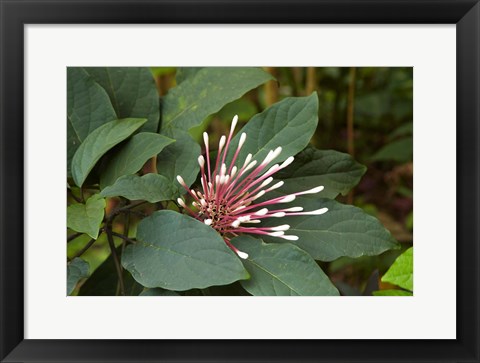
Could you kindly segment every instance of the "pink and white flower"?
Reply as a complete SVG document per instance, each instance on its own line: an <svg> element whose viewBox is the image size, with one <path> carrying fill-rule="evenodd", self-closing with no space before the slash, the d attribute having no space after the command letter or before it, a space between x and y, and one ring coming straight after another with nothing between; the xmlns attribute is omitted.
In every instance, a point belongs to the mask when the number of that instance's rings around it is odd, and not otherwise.
<svg viewBox="0 0 480 363"><path fill-rule="evenodd" d="M266 218L281 218L287 216L310 215L321 215L329 210L325 208L312 211L303 211L302 207L291 207L278 209L278 204L290 203L299 195L319 193L325 187L319 186L312 189L266 200L259 202L255 201L272 191L281 187L285 183L281 181L269 186L274 179L272 175L283 169L293 162L294 157L290 156L281 164L275 164L267 169L268 165L281 154L283 148L279 147L270 151L262 162L257 166L257 160L252 160L252 154L248 154L243 163L236 165L237 158L245 142L247 135L242 133L232 160L228 166L225 162L232 137L238 120L238 116L234 116L228 138L224 136L220 138L216 160L214 166L210 161L209 138L207 133L203 134L206 153L206 157L199 155L198 160L200 167L202 191L190 189L181 176L177 176L178 181L193 199L189 207L182 198L178 198L178 203L193 217L211 227L221 234L226 244L242 258L246 259L248 255L231 244L230 240L242 233L273 236L287 240L298 240L298 236L285 234L290 227L287 223L272 227L254 226ZM276 209L270 209L274 204Z"/></svg>

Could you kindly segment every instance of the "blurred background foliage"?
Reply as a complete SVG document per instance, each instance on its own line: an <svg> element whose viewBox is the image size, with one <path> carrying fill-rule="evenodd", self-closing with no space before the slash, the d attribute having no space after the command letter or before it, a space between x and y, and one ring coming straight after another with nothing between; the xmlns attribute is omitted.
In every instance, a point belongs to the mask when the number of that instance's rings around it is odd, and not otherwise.
<svg viewBox="0 0 480 363"><path fill-rule="evenodd" d="M318 262L344 295L371 295L374 290L396 288L379 280L399 255L413 245L413 67L321 67L265 67L277 79L245 94L242 98L227 105L217 113L204 120L201 125L190 130L190 135L200 143L202 133L208 130L212 143L218 142L221 135L228 133L231 120L236 113L239 117L240 129L252 116L285 97L309 95L316 90L319 98L319 122L311 144L320 149L331 149L350 153L359 162L367 166L368 170L357 187L344 197L337 197L341 202L355 205L378 218L397 240L402 243L402 249L387 252L378 256L356 258L341 258L329 263ZM94 245L83 254L82 258L90 264L91 274L107 259L110 253L104 233ZM151 67L152 74L155 79L160 97L165 95L171 87L175 87L178 69L174 67ZM68 243L68 258L73 259L88 242L88 237L83 236ZM129 213L128 231L118 231L131 236L135 236L135 226L139 216ZM105 278L115 278L112 264L111 274L105 271ZM115 239L117 247L122 249L122 241ZM119 218L119 226L125 222Z"/></svg>

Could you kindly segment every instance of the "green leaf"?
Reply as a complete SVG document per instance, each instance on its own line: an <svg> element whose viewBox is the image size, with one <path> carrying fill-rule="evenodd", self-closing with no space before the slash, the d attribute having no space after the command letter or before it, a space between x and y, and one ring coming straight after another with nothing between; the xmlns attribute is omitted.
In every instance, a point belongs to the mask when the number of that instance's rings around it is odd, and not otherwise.
<svg viewBox="0 0 480 363"><path fill-rule="evenodd" d="M390 140L390 141L400 136L412 135L413 133L413 123L407 123L402 125L396 129L388 136L388 140Z"/></svg>
<svg viewBox="0 0 480 363"><path fill-rule="evenodd" d="M267 155L269 151L281 146L283 151L271 164L280 162L296 154L304 149L308 144L317 127L318 119L318 98L315 92L311 96L305 97L294 97L286 98L268 108L261 113L254 116L237 134L232 140L229 150L228 161L232 160L234 152L236 151L241 134L245 132L247 136L245 143L242 148L237 159L237 163L241 164L250 152L253 156L253 159L260 163Z"/></svg>
<svg viewBox="0 0 480 363"><path fill-rule="evenodd" d="M393 284L410 291L413 291L413 247L411 247L398 257L389 269L382 278L382 282L385 282Z"/></svg>
<svg viewBox="0 0 480 363"><path fill-rule="evenodd" d="M373 294L375 296L413 296L412 292L401 290L377 290L379 291L374 291Z"/></svg>
<svg viewBox="0 0 480 363"><path fill-rule="evenodd" d="M75 288L78 282L83 278L88 277L89 267L88 263L81 259L77 257L67 264L67 295L71 294Z"/></svg>
<svg viewBox="0 0 480 363"><path fill-rule="evenodd" d="M179 134L183 134L194 126L198 125L208 116L218 111L227 104L239 98L248 91L272 79L271 75L259 68L247 67L243 68L235 67L220 68L214 67L207 67L194 72L189 72L189 76L183 80L178 86L170 90L166 96L162 98L162 118L161 130L162 134L176 138Z"/></svg>
<svg viewBox="0 0 480 363"><path fill-rule="evenodd" d="M104 171L102 172L100 182L101 189L114 184L117 179L123 175L134 174L142 168L146 161L159 153L168 145L176 141L162 135L154 133L140 133L131 137L109 161Z"/></svg>
<svg viewBox="0 0 480 363"><path fill-rule="evenodd" d="M285 194L289 194L304 190L308 190L323 184L324 188L320 195L326 198L336 198L340 193L344 195L359 182L366 170L366 167L358 163L348 154L343 153L331 150L318 150L312 147L308 147L296 156L294 162L286 168L280 171L274 175L275 179L282 180L285 182L280 191Z"/></svg>
<svg viewBox="0 0 480 363"><path fill-rule="evenodd" d="M218 233L204 224L188 216L168 210L156 212L139 223L137 233L137 243L126 248L122 258L122 264L141 285L151 288L158 287L170 290L180 291L217 285L225 285L241 279L249 278L248 274L235 254L225 243Z"/></svg>
<svg viewBox="0 0 480 363"><path fill-rule="evenodd" d="M176 178L180 174L189 187L196 179L199 172L198 157L201 153L200 146L187 135L182 135L177 138L176 142L166 147L157 157L157 172L167 178L176 188L176 195L184 194L185 190L178 182Z"/></svg>
<svg viewBox="0 0 480 363"><path fill-rule="evenodd" d="M407 162L412 160L413 156L413 137L407 137L392 142L388 144L383 147L371 157L371 161L388 161Z"/></svg>
<svg viewBox="0 0 480 363"><path fill-rule="evenodd" d="M117 291L118 277L113 257L110 255L92 274L85 282L80 289L79 294L81 296L113 296L117 295ZM123 279L125 287L126 296L137 296L144 288L136 282L128 271L123 270ZM117 254L121 254L121 247L117 247Z"/></svg>
<svg viewBox="0 0 480 363"><path fill-rule="evenodd" d="M88 135L94 130L104 124L117 118L108 96L104 89L97 84L82 68L76 67L67 67L67 170L70 176L71 161L75 152Z"/></svg>
<svg viewBox="0 0 480 363"><path fill-rule="evenodd" d="M104 216L104 212L106 204L105 199L101 198L97 193L88 199L85 204L76 204L70 205L67 209L67 227L75 231L88 234L91 238L97 239L100 226Z"/></svg>
<svg viewBox="0 0 480 363"><path fill-rule="evenodd" d="M159 288L155 288L151 289L146 289L142 291L139 295L140 296L180 296L179 294L174 291L167 290Z"/></svg>
<svg viewBox="0 0 480 363"><path fill-rule="evenodd" d="M89 75L106 90L110 98L112 104L119 119L126 118L146 118L147 122L143 126L141 130L148 132L157 132L159 121L159 97L153 75L148 67L87 67L84 68Z"/></svg>
<svg viewBox="0 0 480 363"><path fill-rule="evenodd" d="M141 177L137 175L126 175L121 177L111 186L105 188L100 194L105 197L110 197L121 196L130 200L144 200L153 203L168 200L172 200L176 196L177 188L167 179L161 175L150 173Z"/></svg>
<svg viewBox="0 0 480 363"><path fill-rule="evenodd" d="M398 243L376 218L367 214L361 209L353 206L341 204L333 200L302 197L298 197L290 205L303 207L305 212L327 207L328 211L321 215L286 216L282 218L272 218L263 224L270 226L282 224L287 224L291 227L285 234L299 236L297 241L292 242L310 254L315 260L331 261L343 256L354 257L378 255L390 249L398 248ZM268 242L282 242L282 238L267 236L263 238ZM284 204L280 208L290 208Z"/></svg>
<svg viewBox="0 0 480 363"><path fill-rule="evenodd" d="M195 74L203 68L204 67L179 67L181 68L177 68L176 75L176 80L177 84L179 84L186 80L188 78L195 76Z"/></svg>
<svg viewBox="0 0 480 363"><path fill-rule="evenodd" d="M313 259L307 253L296 246L288 243L278 244L265 244L262 240L247 236L240 236L231 241L240 250L249 254L248 258L242 262L252 278L239 282L250 294L258 296L314 296L339 295L338 291Z"/></svg>
<svg viewBox="0 0 480 363"><path fill-rule="evenodd" d="M90 172L97 162L106 152L119 143L127 138L147 121L144 119L123 119L109 122L98 128L89 135L77 150L72 160L72 175L76 184L81 187Z"/></svg>

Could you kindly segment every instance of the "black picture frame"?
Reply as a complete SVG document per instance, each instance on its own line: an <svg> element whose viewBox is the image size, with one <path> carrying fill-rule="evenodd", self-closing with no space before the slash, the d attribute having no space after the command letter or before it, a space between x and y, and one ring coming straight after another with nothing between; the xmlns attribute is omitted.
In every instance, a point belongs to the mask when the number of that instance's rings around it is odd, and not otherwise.
<svg viewBox="0 0 480 363"><path fill-rule="evenodd" d="M382 1L360 0L260 0L253 2L246 1L206 0L95 1L83 0L65 1L47 0L0 0L1 23L0 184L0 305L0 358L2 362L114 362L181 362L275 362L370 362L480 362L479 335L480 321L479 280L479 184L480 18L480 5L477 0L386 0ZM457 96L457 296L457 339L453 340L28 340L24 339L24 125L24 24L59 24L196 23L277 23L375 23L430 24L443 23L456 24Z"/></svg>

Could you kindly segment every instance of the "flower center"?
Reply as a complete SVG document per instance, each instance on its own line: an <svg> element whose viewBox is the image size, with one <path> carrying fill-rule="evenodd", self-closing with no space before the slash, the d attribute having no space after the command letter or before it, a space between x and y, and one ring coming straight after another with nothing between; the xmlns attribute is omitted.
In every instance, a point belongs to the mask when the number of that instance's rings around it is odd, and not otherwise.
<svg viewBox="0 0 480 363"><path fill-rule="evenodd" d="M227 204L225 200L218 202L215 200L209 200L200 210L199 214L203 216L203 221L207 220L211 220L210 226L216 230L221 233L225 233L228 229L228 225L226 222L227 217L231 211Z"/></svg>

